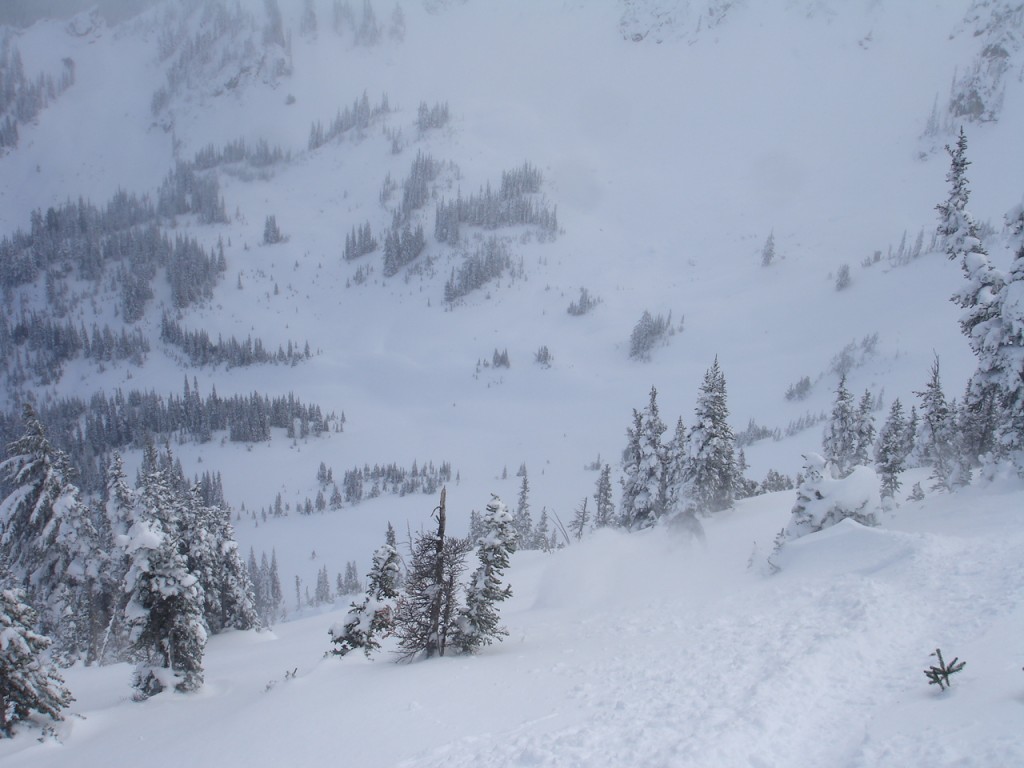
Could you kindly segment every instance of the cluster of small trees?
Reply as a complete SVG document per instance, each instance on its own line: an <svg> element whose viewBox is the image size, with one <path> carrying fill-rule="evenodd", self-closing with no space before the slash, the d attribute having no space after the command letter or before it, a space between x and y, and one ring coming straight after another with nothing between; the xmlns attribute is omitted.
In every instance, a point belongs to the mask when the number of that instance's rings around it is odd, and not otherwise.
<svg viewBox="0 0 1024 768"><path fill-rule="evenodd" d="M1020 281L1024 281L1024 205L1013 208L1006 220L1017 251L1008 275L992 266L976 225L967 208L969 197L965 133L961 130L955 147L946 147L952 163L947 177L950 187L948 198L936 207L940 216L937 238L950 260L958 261L967 282L951 297L961 308L960 326L979 362L960 401L947 399L943 391L938 357L933 363L927 383L917 394L919 402L907 415L899 398L893 402L881 430L876 433L872 411L874 399L867 391L856 405L841 375L828 425L824 434L822 454L805 455L805 475L789 525L780 535L779 543L853 517L864 524L875 524L877 509L894 505L902 471L909 467L929 467L932 490L950 492L970 483L975 469L990 471L1005 463L1024 476L1024 391L1019 350L1024 341L1018 318L1022 315ZM919 485L911 496L921 497Z"/></svg>
<svg viewBox="0 0 1024 768"><path fill-rule="evenodd" d="M188 331L166 313L162 315L160 336L162 340L179 348L186 354L191 364L198 366L223 364L227 367L242 367L257 364L276 364L295 365L312 356L308 342L302 347L289 341L286 349L280 345L276 353L267 352L262 339L249 337L240 342L233 336L225 340L219 335L216 343L212 342L206 330Z"/></svg>
<svg viewBox="0 0 1024 768"><path fill-rule="evenodd" d="M345 260L350 261L373 252L377 249L378 245L377 239L373 237L369 221L357 228L355 226L350 233L346 235L344 250L344 256Z"/></svg>
<svg viewBox="0 0 1024 768"><path fill-rule="evenodd" d="M192 165L198 171L208 170L225 165L245 164L255 168L264 168L291 160L291 153L283 150L277 146L271 147L265 139L259 139L253 145L241 138L228 142L219 149L212 143L196 152Z"/></svg>
<svg viewBox="0 0 1024 768"><path fill-rule="evenodd" d="M341 35L351 33L353 45L369 47L379 43L384 33L384 26L378 20L372 4L369 0L363 0L360 17L358 21L349 0L334 0L332 7L333 28L336 34ZM399 42L404 39L405 29L404 14L400 6L396 4L387 28L388 37Z"/></svg>
<svg viewBox="0 0 1024 768"><path fill-rule="evenodd" d="M4 314L0 314L0 359L9 361L6 375L8 386L15 388L32 379L41 384L47 384L61 379L65 363L80 356L101 363L127 360L137 365L143 364L150 349L149 341L138 328L130 332L123 328L116 334L106 323L101 330L95 323L90 334L82 324L77 329L70 320L60 323L41 313L29 312L21 315L12 326Z"/></svg>
<svg viewBox="0 0 1024 768"><path fill-rule="evenodd" d="M449 121L450 117L449 107L447 102L437 102L432 106L428 106L426 102L421 101L417 113L417 129L418 133L421 137L430 130L443 128Z"/></svg>
<svg viewBox="0 0 1024 768"><path fill-rule="evenodd" d="M646 361L650 359L650 355L655 346L664 340L666 336L672 333L672 324L671 311L667 317L661 314L653 316L648 310L644 310L643 314L631 332L629 357L633 359Z"/></svg>
<svg viewBox="0 0 1024 768"><path fill-rule="evenodd" d="M172 241L158 226L162 214L173 215L185 209L198 211L205 198L194 190L181 192L178 184L190 185L181 172L172 172L162 188L160 204L155 207L146 199L119 191L103 210L82 199L31 214L31 229L0 238L0 288L15 289L45 277L47 313L59 317L69 314L83 298L80 293L71 294L68 289L69 274L92 283L97 293L109 283L119 288L121 318L128 324L143 318L146 304L153 296L152 282L160 267L164 267L175 307L182 308L211 297L213 288L227 268L222 241L211 252L201 246L196 239L177 235ZM93 341L87 348L102 346L104 357L121 348L105 334L101 345ZM140 344L128 340L123 357L141 362ZM11 326L18 321L13 313L20 302L13 300L5 303L4 321ZM210 194L223 207L218 191ZM185 196L176 203L179 192ZM44 357L54 361L52 353Z"/></svg>
<svg viewBox="0 0 1024 768"><path fill-rule="evenodd" d="M397 213L392 227L385 235L383 259L383 276L390 277L396 275L402 267L414 261L423 251L426 246L424 231L421 224L417 224L414 228L408 220L400 226Z"/></svg>
<svg viewBox="0 0 1024 768"><path fill-rule="evenodd" d="M372 106L365 90L360 98L355 99L352 105L338 111L326 128L318 121L312 124L308 142L308 149L312 151L317 149L353 130L360 132L365 131L370 125L373 120L390 112L390 107L387 95L382 95L380 102Z"/></svg>
<svg viewBox="0 0 1024 768"><path fill-rule="evenodd" d="M575 316L581 316L586 314L600 303L600 298L593 296L586 287L581 287L579 298L571 302L567 309L568 314Z"/></svg>
<svg viewBox="0 0 1024 768"><path fill-rule="evenodd" d="M543 175L533 166L527 162L519 167L502 173L501 186L496 194L488 183L478 194L465 198L459 193L454 201L441 200L436 207L434 235L437 241L454 245L460 241L460 226L467 225L492 230L505 226L528 225L536 226L548 233L558 232L557 211L534 197L539 193Z"/></svg>
<svg viewBox="0 0 1024 768"><path fill-rule="evenodd" d="M568 537L557 520L553 523L546 507L542 507L541 513L535 523L531 510L528 472L525 463L517 471L516 476L522 478L516 506L512 514L512 525L518 550L534 550L551 551L563 547ZM476 540L485 534L482 515L474 510L470 514L469 533L470 540Z"/></svg>
<svg viewBox="0 0 1024 768"><path fill-rule="evenodd" d="M67 455L51 444L32 407L24 406L24 434L8 446L7 459L0 464L3 495L0 504L0 576L6 588L21 590L38 617L40 634L54 638L54 656L67 664L80 659L88 664L125 660L137 662L134 684L138 696L147 697L170 686L183 691L195 690L203 682L202 658L207 636L230 628L248 629L259 626L248 575L238 556L228 510L204 504L197 487L186 482L169 449L160 454L151 444L146 448L135 488L129 486L118 454L108 464L104 491L86 501L71 480L73 468Z"/></svg>
<svg viewBox="0 0 1024 768"><path fill-rule="evenodd" d="M330 629L334 655L344 655L360 647L368 655L380 648L380 640L391 635L397 637L397 658L405 661L444 655L451 652L473 653L508 634L500 622L498 604L511 596L511 588L501 581L517 542L512 518L503 502L495 495L479 518L477 537L473 540L449 536L446 531L446 490L442 487L439 506L434 510L437 522L436 531L419 533L411 544L410 562L403 586L399 589L400 565L393 529L389 526L386 542L374 555L366 595L362 601L353 603L345 619ZM466 557L475 545L478 565L465 584L461 577L467 568Z"/></svg>
<svg viewBox="0 0 1024 768"><path fill-rule="evenodd" d="M169 219L179 215L196 214L202 224L224 223L228 221L223 198L220 193L219 182L215 174L199 172L193 164L179 161L160 185L157 194L157 213Z"/></svg>
<svg viewBox="0 0 1024 768"><path fill-rule="evenodd" d="M197 89L214 82L226 81L227 88L236 88L246 74L259 72L265 79L276 79L291 72L290 49L286 37L281 13L276 0L264 0L266 20L261 26L247 7L218 0L212 0L199 5L167 6L159 26L158 53L161 61L171 60L167 67L165 84L158 88L151 100L152 113L157 116L168 106L175 95L184 89Z"/></svg>
<svg viewBox="0 0 1024 768"><path fill-rule="evenodd" d="M388 494L403 496L418 493L433 495L445 484L452 481L452 468L450 462L443 462L437 467L432 461L420 467L415 460L411 468L406 469L393 464L356 467L345 472L341 485L346 503L355 504L365 499L369 499Z"/></svg>
<svg viewBox="0 0 1024 768"><path fill-rule="evenodd" d="M656 388L652 387L648 406L634 411L622 460L620 512L615 516L611 496L611 469L609 464L602 469L595 495L596 508L592 520L584 504L578 510L570 529L579 537L588 523L594 528L613 526L634 530L649 528L663 522L688 529L700 535L698 517L707 516L731 507L735 499L747 493L736 451L735 438L728 421L726 383L717 360L705 375L698 393L693 426L687 429L680 417L671 436L666 439L667 428L659 413Z"/></svg>
<svg viewBox="0 0 1024 768"><path fill-rule="evenodd" d="M453 268L444 288L444 301L451 305L490 282L498 279L508 272L514 276L517 274L510 250L505 242L495 237L490 237L471 253L467 255L459 265Z"/></svg>
<svg viewBox="0 0 1024 768"><path fill-rule="evenodd" d="M75 65L73 59L65 58L60 76L56 79L42 74L30 79L25 72L20 52L11 40L11 35L5 31L0 37L0 150L16 147L19 139L18 124L31 123L45 107L75 83Z"/></svg>

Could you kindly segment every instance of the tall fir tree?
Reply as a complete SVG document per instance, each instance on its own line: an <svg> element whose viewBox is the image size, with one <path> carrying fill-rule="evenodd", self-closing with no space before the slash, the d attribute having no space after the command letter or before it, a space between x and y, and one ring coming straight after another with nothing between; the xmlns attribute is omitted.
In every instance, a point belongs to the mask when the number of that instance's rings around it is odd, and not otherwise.
<svg viewBox="0 0 1024 768"><path fill-rule="evenodd" d="M421 656L427 658L445 655L449 637L459 610L458 596L459 578L465 567L465 557L470 545L466 540L448 536L446 532L446 489L442 488L439 505L435 509L437 528L435 532L418 534L412 543L411 562L404 589L398 599L394 616L395 635L398 639L399 660L411 661Z"/></svg>
<svg viewBox="0 0 1024 768"><path fill-rule="evenodd" d="M594 530L615 525L615 507L614 503L610 464L605 464L601 470L597 481L594 495L595 507L593 522Z"/></svg>
<svg viewBox="0 0 1024 768"><path fill-rule="evenodd" d="M915 393L920 398L921 408L917 436L920 456L924 464L931 467L932 488L936 490L950 491L965 482L959 471L957 436L955 426L955 410L946 399L942 389L939 360L936 356L931 369L929 379L925 389Z"/></svg>
<svg viewBox="0 0 1024 768"><path fill-rule="evenodd" d="M858 404L856 415L856 444L854 452L854 466L866 466L871 464L876 436L876 431L874 423L874 397L866 389Z"/></svg>
<svg viewBox="0 0 1024 768"><path fill-rule="evenodd" d="M666 427L660 418L657 402L657 390L652 386L648 405L640 412L634 410L633 425L627 431L627 446L623 455L622 499L620 507L622 525L632 531L652 527L661 515L665 496L665 453L661 439Z"/></svg>
<svg viewBox="0 0 1024 768"><path fill-rule="evenodd" d="M43 632L59 639L58 654L68 664L82 656L94 660L99 645L98 625L104 622L98 614L100 597L99 593L104 554L101 550L89 507L79 500L79 489L71 483L72 468L68 456L51 444L33 408L27 404L23 408L24 434L8 446L8 458L0 464L0 475L7 493L0 503L0 563L14 582L25 589L30 603L39 615Z"/></svg>
<svg viewBox="0 0 1024 768"><path fill-rule="evenodd" d="M352 603L343 623L334 625L329 631L335 646L331 652L342 657L356 648L362 648L367 657L380 647L379 639L390 635L393 629L395 602L398 597L398 584L400 572L400 558L395 544L394 530L389 522L386 542L374 552L370 571L367 576L367 590L362 602Z"/></svg>
<svg viewBox="0 0 1024 768"><path fill-rule="evenodd" d="M182 692L194 691L203 684L203 657L208 633L204 617L204 592L197 576L189 571L185 545L179 537L175 516L177 502L169 471L160 465L155 449L150 445L146 450L136 505L134 509L126 549L131 563L125 580L126 602L124 621L128 631L130 659L137 663L133 684L138 699L148 698L171 686Z"/></svg>
<svg viewBox="0 0 1024 768"><path fill-rule="evenodd" d="M832 466L834 472L840 477L845 477L857 463L857 457L859 437L858 432L858 419L853 397L847 388L845 375L842 375L837 386L830 418L823 435L823 453L825 458Z"/></svg>
<svg viewBox="0 0 1024 768"><path fill-rule="evenodd" d="M667 443L665 453L665 515L672 516L687 511L687 479L688 455L687 432L682 418L679 416L672 439Z"/></svg>
<svg viewBox="0 0 1024 768"><path fill-rule="evenodd" d="M524 549L532 549L534 541L534 526L530 510L528 474L525 465L520 469L521 482L516 510L514 517L514 524L520 548Z"/></svg>
<svg viewBox="0 0 1024 768"><path fill-rule="evenodd" d="M709 515L731 507L741 480L735 456L735 438L728 421L726 381L716 357L712 366L705 374L697 399L694 422L687 439L686 496L698 515Z"/></svg>
<svg viewBox="0 0 1024 768"><path fill-rule="evenodd" d="M16 589L0 588L0 735L10 737L14 726L36 712L56 720L63 720L62 712L73 700L61 676L45 654L51 643L50 639L36 631L37 619L35 611L26 603L22 594Z"/></svg>
<svg viewBox="0 0 1024 768"><path fill-rule="evenodd" d="M478 565L466 588L465 607L460 611L453 636L453 644L465 653L474 653L481 647L508 635L508 631L501 626L497 604L506 600L512 595L511 587L502 583L503 572L508 568L510 555L516 551L516 539L513 520L506 506L498 496L493 495L481 519L482 534L476 543Z"/></svg>
<svg viewBox="0 0 1024 768"><path fill-rule="evenodd" d="M886 420L879 435L875 455L875 465L880 477L880 490L883 504L892 507L895 503L895 497L901 486L900 475L904 471L909 448L906 439L907 421L903 414L903 406L898 398L893 401Z"/></svg>

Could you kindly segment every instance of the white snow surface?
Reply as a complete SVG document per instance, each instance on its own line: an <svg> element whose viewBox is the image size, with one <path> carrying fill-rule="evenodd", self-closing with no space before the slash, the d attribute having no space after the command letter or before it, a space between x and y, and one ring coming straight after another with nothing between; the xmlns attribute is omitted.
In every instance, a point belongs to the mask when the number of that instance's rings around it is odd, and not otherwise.
<svg viewBox="0 0 1024 768"><path fill-rule="evenodd" d="M567 523L598 477L583 467L600 457L617 471L631 414L657 385L662 420L690 422L700 377L718 355L736 432L752 418L771 429L829 409L836 379L830 361L852 342L848 387L913 403L939 353L947 397L961 393L975 365L949 296L963 283L959 267L937 252L897 267L885 255L924 229L926 249L946 187L945 136L920 138L933 103L978 51L961 23L970 3L830 0L739 2L488 0L405 2L406 40L355 49L330 29L330 2L316 0L321 30L312 41L298 34L300 3L280 1L292 38L293 75L175 98L172 133L149 110L165 71L155 55L159 15L73 35L64 21L44 21L14 35L29 74L59 71L62 56L75 58L77 83L21 130L21 146L0 158L0 236L28 226L30 211L84 196L101 205L119 188L152 193L175 161L209 144L264 138L294 155L268 179L220 175L230 224L204 227L182 216L175 231L224 245L229 268L212 302L184 314L185 327L277 344L308 341L317 354L299 366L189 370L158 340L144 368L76 362L42 397L136 388L181 394L183 379L197 377L201 394L289 393L348 417L344 432L309 440L173 445L188 474L221 471L228 500L252 513L281 495L293 511L284 519L234 521L242 553L276 550L290 618L270 630L210 637L203 690L133 703L129 665L65 671L76 702L54 737L37 743L30 728L0 746L4 766L266 766L293 765L902 767L1024 765L1023 487L1008 479L903 505L871 529L847 522L787 544L771 577L764 559L795 502L794 491L758 497L705 522L703 547L659 529L631 535L603 531L556 553L517 552L506 574L515 594L501 609L510 637L479 654L401 666L355 653L327 660L328 630L348 609L294 611L293 576L312 586L324 564L332 576L356 559L363 576L390 520L400 535L428 524L436 498L387 496L323 515L298 516L294 504L316 494L319 461L339 478L354 465L450 461L460 480L448 487L448 516L456 533L495 491L511 504L520 485L514 468L527 463L534 517L545 507ZM382 279L378 253L350 264L340 257L346 233L369 219L377 236L392 217L377 199L386 172L401 183L418 149L451 164L437 182L436 195L469 194L526 160L538 166L564 232L549 243L515 230L512 247L528 278L487 288L448 311L441 292L456 258L432 241L433 204L422 211L434 272ZM999 269L1011 261L1000 219L1022 197L1024 85L1010 77L999 122L968 126L972 214L995 231L985 244ZM326 122L365 91L374 104L386 91L407 146L395 157L381 127L307 153L310 122ZM749 478L762 479L769 467L795 476L803 454L822 444L820 426L745 447ZM645 363L628 360L629 333L644 310L672 315L677 333ZM935 647L968 663L943 693L923 677ZM450 104L451 125L418 139L414 123L419 102ZM159 280L141 327L156 339L167 287ZM602 302L583 318L566 315L582 284ZM273 213L288 241L261 246L264 218ZM791 403L782 394L804 375L814 383L808 400ZM513 367L477 370L477 361L507 347ZM113 302L98 302L82 322L113 322ZM762 268L761 247L774 231L777 261ZM345 287L361 265L376 267L366 285ZM833 274L849 263L853 284L837 293ZM531 363L541 344L554 355L549 370ZM385 24L393 6L376 3Z"/></svg>
<svg viewBox="0 0 1024 768"><path fill-rule="evenodd" d="M186 764L230 766L312 765L341 760L363 766L937 766L1011 766L1024 760L1020 731L1024 723L1024 651L1018 642L1024 622L1024 567L1019 556L1024 539L1018 513L1024 492L969 492L905 505L879 529L846 522L786 545L773 577L745 567L752 538L767 542L786 517L789 493L751 500L709 522L703 548L658 529L636 534L604 532L556 554L518 553L507 575L516 593L502 610L512 636L475 657L449 657L405 666L361 655L325 659L327 629L342 611L281 624L272 631L231 633L211 638L206 655L206 684L197 695L162 695L139 705L128 700L129 666L67 670L76 713L57 727L61 743L20 738L0 743L0 757L11 766L137 766L141 753L153 768ZM945 693L928 684L924 674L935 647L968 662Z"/></svg>

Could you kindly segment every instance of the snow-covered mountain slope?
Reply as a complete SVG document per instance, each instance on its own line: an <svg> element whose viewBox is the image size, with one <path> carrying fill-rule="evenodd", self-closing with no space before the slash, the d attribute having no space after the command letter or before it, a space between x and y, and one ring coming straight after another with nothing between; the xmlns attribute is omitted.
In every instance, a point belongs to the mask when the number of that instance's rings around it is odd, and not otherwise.
<svg viewBox="0 0 1024 768"><path fill-rule="evenodd" d="M321 461L339 476L363 464L452 462L449 507L457 529L496 492L511 502L520 488L515 468L526 463L535 516L543 506L565 520L594 489L597 457L616 468L630 414L656 385L665 422L690 419L701 375L717 356L727 379L733 426L739 432L752 419L781 436L745 447L750 477L760 481L770 467L795 476L805 451L820 449L821 425L795 429L830 407L839 368L848 368L850 389L912 404L937 353L949 397L958 395L975 365L948 297L962 280L958 267L928 250L949 163L942 146L963 121L970 139L971 210L991 227L987 243L995 263L1008 264L1001 215L1022 198L1020 20L1009 3L897 2L402 2L399 26L389 4L375 3L379 40L363 37L360 5L335 27L332 2L316 0L317 31L302 30L303 3L281 3L283 44L274 36L262 2L224 5L227 22L196 0L164 4L114 27L91 14L9 31L29 74L59 72L65 56L75 60L76 83L20 129L19 145L0 156L0 237L30 227L31 213L85 197L102 206L120 189L153 195L175 162L240 139L279 148L291 158L262 168L238 162L215 168L229 221L208 225L182 214L164 230L224 247L227 269L210 300L179 312L185 328L279 344L310 342L314 355L296 366L195 367L159 336L162 312L175 307L159 275L139 327L153 343L144 366L73 360L58 381L32 387L39 402L130 388L178 395L194 376L203 394L290 393L346 417L344 432L246 445L223 440L173 445L188 474L221 471L243 550L277 551L286 585L366 560L390 519L400 531L424 526L435 498L385 496L321 515L297 515L295 506L316 495ZM740 765L1015 764L1019 706L1012 636L1022 620L1011 588L1021 578L1002 549L1020 538L1011 513L1016 494L930 499L872 532L842 530L799 550L781 576L766 581L743 570L753 541L765 549L786 518L792 495L746 502L713 529L706 557L678 544L610 537L545 558L523 555L514 565L517 602L506 614L513 638L479 658L412 667L318 662L333 616L314 616L280 626L273 635L216 638L203 695L129 706L125 670L72 670L69 679L88 720L74 721L63 746L10 747L25 764L91 763L101 749L134 759L115 731L161 739L167 762L199 758L209 742L225 757L245 743L250 758L297 753L309 762L344 748L318 734L324 722L351 722L372 762L581 764ZM526 160L543 173L540 197L557 209L557 236L527 226L499 229L520 269L449 306L443 288L462 258L492 232L467 227L458 250L433 237L436 202L474 194ZM417 152L439 162L428 204L411 215L427 234L426 252L392 278L383 275L382 251L345 261L345 235L367 222L382 244ZM931 650L948 642L979 682L939 697L919 678ZM116 290L91 288L69 276L73 324L118 323ZM312 150L311 126L330 122L364 95L390 111ZM644 362L629 358L630 334L645 310L671 317L675 333ZM983 122L955 111L973 82L999 112ZM362 720L392 706L415 735L400 741ZM419 104L449 106L448 124L420 133ZM637 606L628 571L649 559L650 597ZM961 748L941 739L950 710L970 719ZM279 746L260 740L292 707L295 736ZM47 285L40 279L8 306L45 309ZM583 317L566 313L583 286L601 302ZM437 714L430 690L451 684L450 709ZM263 245L265 220L273 215L287 240ZM286 518L260 518L279 493L291 511ZM968 508L990 527L976 539L962 516ZM155 736L156 709L173 710L167 736ZM509 698L481 709L481 682ZM973 593L1005 598L1005 612L969 600ZM804 376L812 384L806 400L783 396ZM762 247L773 233L775 263L762 267ZM302 679L262 688L297 665ZM511 368L489 366L494 352L508 349ZM0 392L5 411L28 389ZM554 356L550 368L533 363L542 345ZM853 280L842 292L834 286L844 264ZM581 582L599 582L588 599L576 597ZM614 628L603 624L617 610L627 617ZM942 567L966 569L947 584ZM388 175L398 188L381 204ZM948 586L957 611L943 609Z"/></svg>
<svg viewBox="0 0 1024 768"><path fill-rule="evenodd" d="M746 568L752 537L764 541L785 521L789 494L775 494L744 502L708 526L705 546L653 532L628 535L605 532L555 555L517 554L509 574L516 595L502 614L512 634L477 657L449 657L408 666L358 655L325 659L326 627L341 614L325 614L282 624L271 632L227 634L212 639L206 658L207 684L196 696L163 695L140 705L126 700L128 666L67 670L79 714L58 727L60 742L0 741L0 754L9 766L136 765L140 759L157 768L192 763L230 766L316 763L341 759L368 766L573 765L709 766L1001 766L1021 763L1022 624L1021 493L970 493L908 505L875 530L847 523L801 540L786 553L779 573L769 578ZM967 663L942 693L923 675L936 648Z"/></svg>

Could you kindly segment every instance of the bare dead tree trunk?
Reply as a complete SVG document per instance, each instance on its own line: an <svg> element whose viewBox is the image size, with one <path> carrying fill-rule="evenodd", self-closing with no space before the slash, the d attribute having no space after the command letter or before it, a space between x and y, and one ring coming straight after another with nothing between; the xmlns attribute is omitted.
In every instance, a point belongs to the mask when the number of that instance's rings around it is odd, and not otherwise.
<svg viewBox="0 0 1024 768"><path fill-rule="evenodd" d="M444 566L445 527L446 523L446 487L442 487L440 498L440 503L436 510L438 514L438 527L435 539L434 587L435 591L430 604L429 623L429 631L425 649L425 653L428 658L438 655L444 655L444 650L440 633L440 624L444 594L443 584L445 575Z"/></svg>

